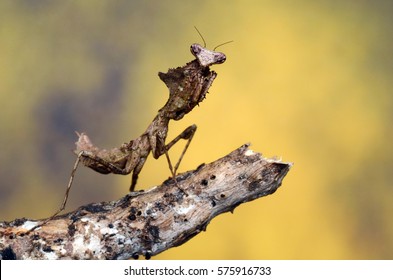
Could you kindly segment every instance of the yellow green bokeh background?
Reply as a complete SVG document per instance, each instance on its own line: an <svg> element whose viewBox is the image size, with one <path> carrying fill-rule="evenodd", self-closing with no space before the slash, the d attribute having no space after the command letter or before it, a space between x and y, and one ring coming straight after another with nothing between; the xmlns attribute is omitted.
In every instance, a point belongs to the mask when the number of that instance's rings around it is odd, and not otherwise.
<svg viewBox="0 0 393 280"><path fill-rule="evenodd" d="M19 217L42 218L51 215L60 205L75 157L72 152L76 138L74 131L86 132L98 147L114 147L139 136L166 101L168 92L156 72L183 65L193 58L189 51L190 44L201 41L193 26L197 26L210 48L229 40L235 41L218 49L228 55L225 64L213 66L218 75L205 101L182 120L171 124L169 138L173 138L190 124L198 124L198 131L181 166L181 171L193 169L203 162L211 162L247 142L252 142L252 149L268 157L277 156L294 164L279 190L273 195L239 206L234 213L221 215L210 223L207 230L180 247L171 249L159 255L155 259L393 259L393 156L392 147L393 93L393 1L158 1L26 1L0 1L0 220L11 220ZM87 203L118 199L127 192L131 176L101 175L85 168L79 168L69 201L67 212ZM161 184L170 174L165 160L149 158L138 183L139 188ZM184 146L180 144L170 155L175 158Z"/></svg>

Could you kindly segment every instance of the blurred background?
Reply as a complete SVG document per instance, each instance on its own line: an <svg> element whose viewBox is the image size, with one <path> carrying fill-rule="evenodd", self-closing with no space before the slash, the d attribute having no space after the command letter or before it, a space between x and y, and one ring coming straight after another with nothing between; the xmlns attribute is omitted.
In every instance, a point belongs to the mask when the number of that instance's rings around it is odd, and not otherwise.
<svg viewBox="0 0 393 280"><path fill-rule="evenodd" d="M217 49L227 54L227 62L213 67L218 75L205 100L181 121L171 123L168 141L194 122L198 130L180 168L180 172L196 168L200 163L214 161L247 142L252 142L252 149L267 157L278 156L294 165L276 194L239 206L234 212L221 215L210 223L207 230L180 247L163 252L155 259L393 259L393 181L392 177L393 63L393 1L249 1L78 1L20 0L0 2L0 220L9 220L23 217L36 218L48 217L60 207L75 157L72 151L77 138L74 131L86 132L97 146L103 148L115 147L140 135L167 100L168 90L156 74L193 60L188 47L193 43L203 43L193 26L198 27L210 48L230 40L235 41ZM87 203L118 199L127 193L131 178L127 176L99 174L82 166L77 173L68 203L67 212ZM137 188L147 188L159 184L171 175L164 157L158 160L149 157L138 182ZM170 154L175 159L185 145L182 141Z"/></svg>

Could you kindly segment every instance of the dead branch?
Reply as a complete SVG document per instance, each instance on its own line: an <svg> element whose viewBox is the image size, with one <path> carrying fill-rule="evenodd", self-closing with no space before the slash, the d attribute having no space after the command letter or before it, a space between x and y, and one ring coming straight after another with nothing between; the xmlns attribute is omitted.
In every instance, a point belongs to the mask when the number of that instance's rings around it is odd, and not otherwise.
<svg viewBox="0 0 393 280"><path fill-rule="evenodd" d="M27 231L42 221L37 220L17 219L11 222L0 222L0 259L121 259L138 258L139 254L149 258L172 247L181 245L202 231L205 231L208 224L215 216L228 211L232 211L240 204L274 193L291 167L291 164L271 159L266 159L248 149L247 143L224 157L212 163L200 166L195 170L181 174L176 177L178 187L173 180L166 180L162 185L143 192L133 192L116 201L96 203L83 206L72 212L59 216L33 231Z"/></svg>

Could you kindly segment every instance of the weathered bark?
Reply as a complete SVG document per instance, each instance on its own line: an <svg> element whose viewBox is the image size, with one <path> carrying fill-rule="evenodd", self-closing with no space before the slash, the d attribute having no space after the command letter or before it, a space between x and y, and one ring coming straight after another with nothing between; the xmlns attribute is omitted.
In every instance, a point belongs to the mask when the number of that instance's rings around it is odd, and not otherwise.
<svg viewBox="0 0 393 280"><path fill-rule="evenodd" d="M166 180L162 185L143 192L133 192L117 201L90 204L58 217L33 231L27 232L41 221L24 219L0 223L0 259L120 259L137 258L140 254L148 258L172 247L181 245L200 232L205 231L208 224L215 216L228 211L233 211L238 205L275 192L292 165L273 159L266 159L248 149L248 145L244 145L228 155L212 163L200 166L195 170L181 174L176 177L178 187L173 180Z"/></svg>

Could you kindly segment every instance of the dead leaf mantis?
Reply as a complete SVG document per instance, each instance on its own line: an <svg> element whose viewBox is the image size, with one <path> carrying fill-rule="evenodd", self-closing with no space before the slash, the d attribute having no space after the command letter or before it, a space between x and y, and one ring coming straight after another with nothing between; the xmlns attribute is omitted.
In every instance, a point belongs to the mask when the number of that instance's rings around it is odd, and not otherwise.
<svg viewBox="0 0 393 280"><path fill-rule="evenodd" d="M181 68L171 69L166 73L159 73L160 79L166 84L169 89L170 93L168 101L158 112L156 116L143 134L139 137L124 144L119 148L115 148L111 150L101 150L93 145L87 135L83 133L77 135L80 137L76 143L76 149L74 152L78 155L73 169L68 188L71 186L75 171L80 161L86 166L100 173L105 174L111 173L125 175L132 173L132 178L130 191L134 191L138 176L150 152L156 160L163 154L166 155L171 173L174 179L180 163L196 131L196 125L191 125L169 143L165 144L170 120L180 120L205 98L207 92L217 75L214 71L210 71L209 66L223 63L226 59L225 54L209 50L198 44L191 44L191 53L197 58ZM188 140L184 149L176 165L173 167L169 158L168 152L173 145L177 143L181 139Z"/></svg>
<svg viewBox="0 0 393 280"><path fill-rule="evenodd" d="M209 50L204 46L197 44L192 44L190 49L195 59L184 66L171 69L166 73L159 72L159 77L167 86L169 90L169 97L167 102L158 112L154 119L141 136L122 145L118 148L114 148L110 150L100 149L94 146L87 135L84 133L77 133L79 138L76 144L76 148L74 152L77 156L66 191L62 205L58 211L42 223L29 230L30 231L38 227L43 225L55 217L64 210L67 202L69 193L80 161L86 166L100 173L105 174L111 173L125 175L132 173L130 192L134 191L139 175L150 152L156 160L165 153L173 180L175 180L177 170L183 158L196 131L197 127L195 124L188 127L180 134L167 144L165 144L170 120L180 120L197 105L204 99L217 74L209 68L212 65L224 63L226 59L225 54L214 50ZM169 157L168 152L173 145L177 143L181 139L188 140L174 168Z"/></svg>

